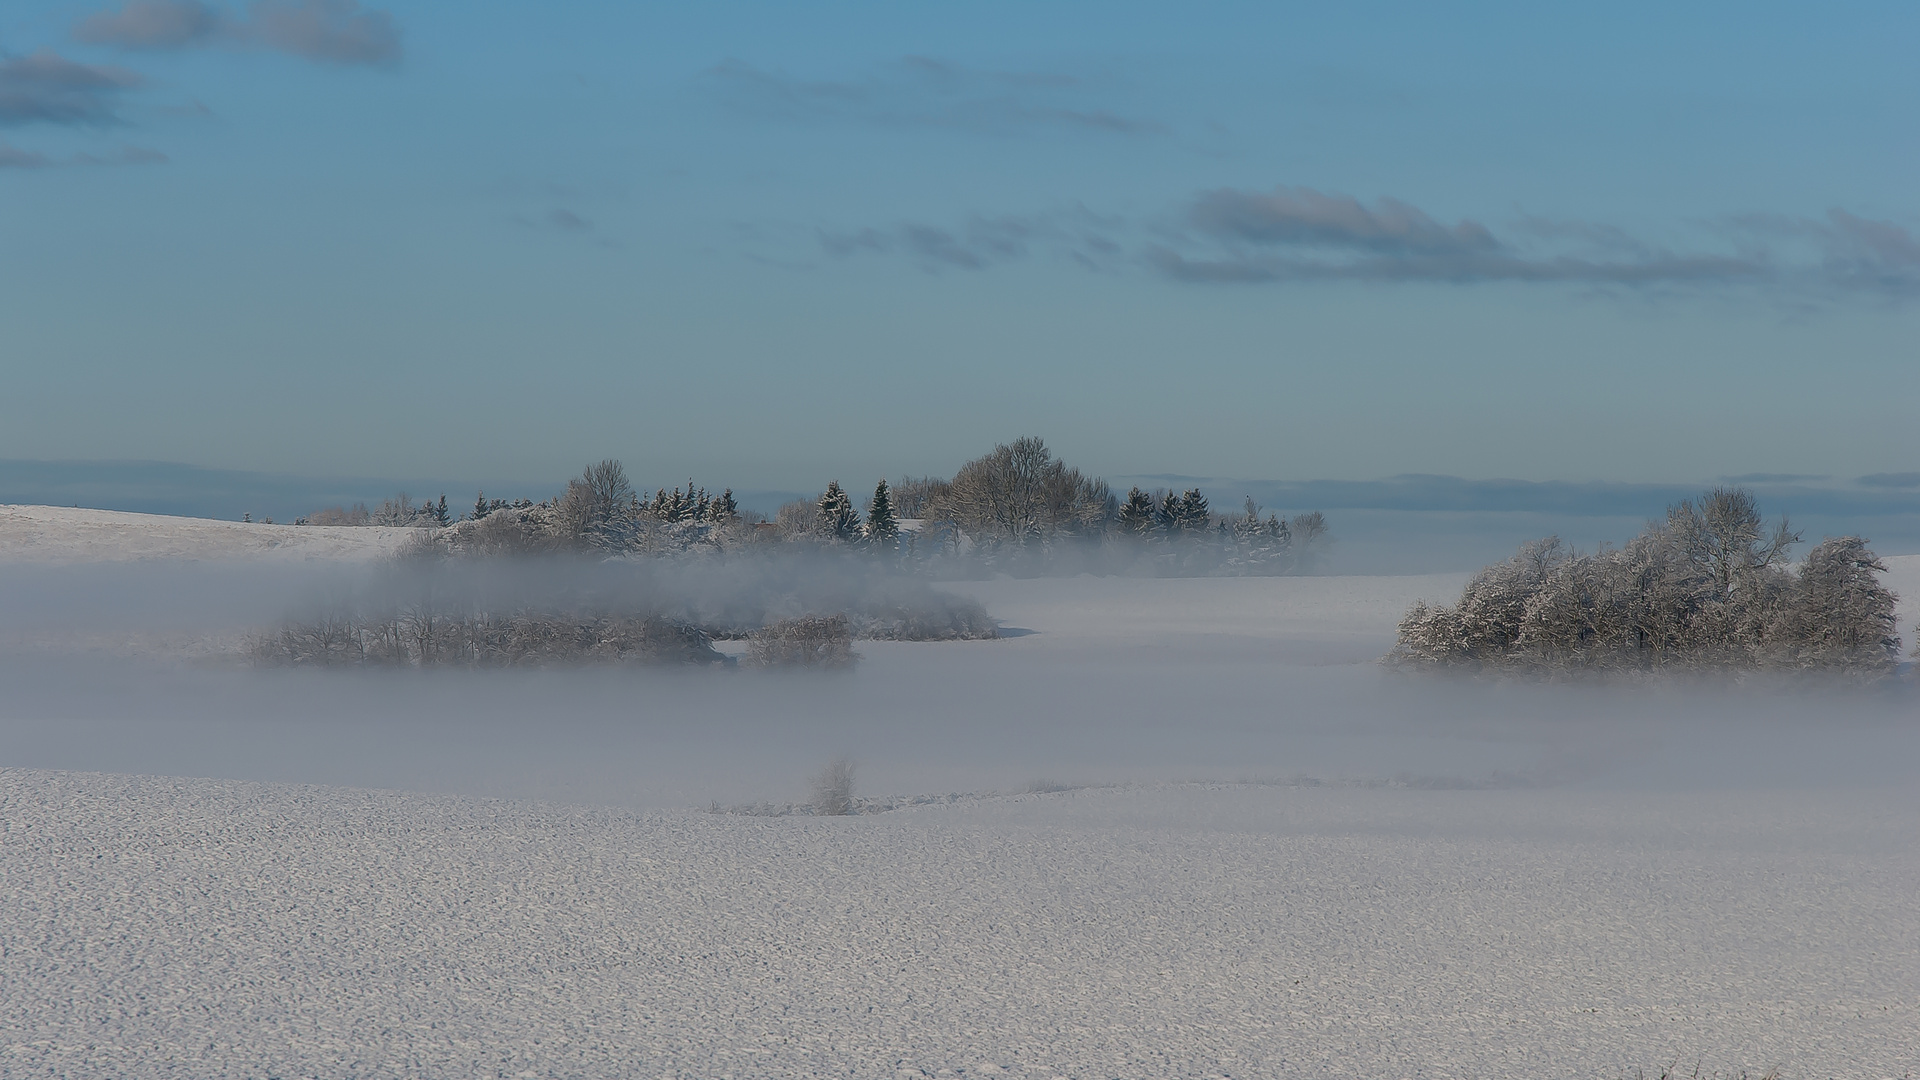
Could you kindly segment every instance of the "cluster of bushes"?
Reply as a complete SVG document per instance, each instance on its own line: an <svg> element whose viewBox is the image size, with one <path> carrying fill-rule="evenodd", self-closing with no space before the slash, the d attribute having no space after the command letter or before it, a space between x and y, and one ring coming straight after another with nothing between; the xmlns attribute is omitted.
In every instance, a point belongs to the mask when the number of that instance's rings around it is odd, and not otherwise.
<svg viewBox="0 0 1920 1080"><path fill-rule="evenodd" d="M1750 492L1720 489L1679 504L1624 547L1580 555L1553 537L1525 545L1513 558L1477 573L1453 607L1416 606L1403 618L1391 660L1401 665L1543 671L1651 671L1667 669L1790 670L1876 675L1892 670L1899 660L1900 640L1895 632L1894 595L1878 582L1885 568L1858 536L1829 539L1813 548L1795 570L1788 568L1786 553L1800 539L1783 520L1769 531Z"/></svg>
<svg viewBox="0 0 1920 1080"><path fill-rule="evenodd" d="M727 661L702 629L657 616L525 610L505 615L471 612L450 613L419 606L370 615L342 611L291 623L252 642L253 661L267 666L505 668L591 664L606 665L713 664Z"/></svg>
<svg viewBox="0 0 1920 1080"><path fill-rule="evenodd" d="M705 488L663 489L643 498L614 459L590 466L559 495L543 501L490 499L480 492L468 514L456 521L444 498L417 506L404 494L369 512L363 505L311 514L300 523L422 526L414 553L469 556L583 553L612 556L725 551L768 542L856 551L898 566L937 575L963 576L980 571L1032 574L1093 572L1161 575L1298 573L1313 570L1328 527L1318 512L1282 519L1247 500L1240 513L1215 513L1199 490L1149 492L1136 488L1117 498L1105 483L1057 460L1041 439L1026 436L963 465L951 479L927 477L878 482L863 508L836 480L816 499L783 505L771 521L740 509L730 488L712 496Z"/></svg>
<svg viewBox="0 0 1920 1080"><path fill-rule="evenodd" d="M855 662L852 626L844 615L812 616L779 621L755 631L748 636L747 661L754 666L767 667L801 666L806 667L841 668L851 667Z"/></svg>
<svg viewBox="0 0 1920 1080"><path fill-rule="evenodd" d="M854 638L925 641L998 637L997 625L978 604L850 554L774 548L727 558L604 559L561 555L539 560L420 557L415 554L375 568L354 587L336 587L327 599L252 642L254 662L274 666L540 667L579 664L704 664L724 661L715 640L747 641L749 664L832 666L852 664Z"/></svg>

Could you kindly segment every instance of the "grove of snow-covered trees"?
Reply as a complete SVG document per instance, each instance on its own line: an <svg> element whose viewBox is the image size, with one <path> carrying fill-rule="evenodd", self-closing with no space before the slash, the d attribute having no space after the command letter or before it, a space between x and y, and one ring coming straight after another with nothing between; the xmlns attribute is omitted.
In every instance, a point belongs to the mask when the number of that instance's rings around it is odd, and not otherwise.
<svg viewBox="0 0 1920 1080"><path fill-rule="evenodd" d="M398 559L362 589L254 639L253 656L259 663L332 666L501 667L583 663L644 664L733 662L712 647L716 639L746 640L748 664L838 667L854 662L854 639L939 640L997 636L997 626L978 605L932 589L927 579L996 573L1279 574L1308 571L1327 526L1318 512L1282 519L1247 502L1241 514L1217 514L1200 491L1112 494L1106 484L1058 461L1039 438L999 445L946 479L880 480L862 501L835 480L816 499L784 505L771 522L742 510L730 489L716 495L694 485L642 494L615 459L590 465L557 496L539 502L478 496L457 521L445 497L418 505L402 494L375 509L326 510L304 521L415 526L420 530Z"/></svg>
<svg viewBox="0 0 1920 1080"><path fill-rule="evenodd" d="M1753 495L1741 489L1715 489L1696 501L1683 501L1623 547L1578 554L1552 537L1524 545L1514 557L1478 572L1453 606L1417 605L1402 619L1392 661L1405 666L1510 671L1790 670L1876 676L1895 669L1901 641L1895 634L1895 597L1878 581L1885 568L1860 537L1832 537L1813 547L1796 568L1787 562L1787 551L1801 539L1783 520L1768 530Z"/></svg>
<svg viewBox="0 0 1920 1080"><path fill-rule="evenodd" d="M773 543L862 554L912 572L942 577L1001 572L1017 574L1266 575L1311 572L1326 541L1328 523L1317 511L1286 518L1262 511L1249 497L1237 512L1218 513L1199 490L1130 491L1117 497L1102 478L1090 477L1056 458L1040 438L1023 436L963 465L952 478L880 480L868 495L831 480L818 498L783 505L770 521L741 509L729 488L715 495L689 481L685 488L659 489L650 497L635 489L620 462L610 459L588 467L555 498L509 501L480 494L465 515L451 513L444 497L417 506L404 494L376 508L328 509L301 520L309 523L409 525L423 527L415 555L481 556L575 553L614 557L726 551Z"/></svg>

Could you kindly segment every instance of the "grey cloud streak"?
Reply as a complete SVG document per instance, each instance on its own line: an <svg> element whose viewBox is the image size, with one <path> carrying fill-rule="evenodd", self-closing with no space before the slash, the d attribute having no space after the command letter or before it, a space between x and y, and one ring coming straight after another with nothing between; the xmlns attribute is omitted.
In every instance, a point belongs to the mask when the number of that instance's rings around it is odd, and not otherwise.
<svg viewBox="0 0 1920 1080"><path fill-rule="evenodd" d="M122 122L115 109L120 96L144 82L139 74L116 67L78 63L45 49L25 56L0 59L0 125L13 126L39 122L58 125L107 126Z"/></svg>
<svg viewBox="0 0 1920 1080"><path fill-rule="evenodd" d="M1413 205L1386 197L1369 206L1351 196L1283 186L1266 193L1220 188L1195 197L1180 217L1187 243L1158 245L1146 251L1147 262L1168 277L1189 282L1264 282L1298 280L1415 281L1451 282L1532 281L1638 286L1666 283L1755 280L1773 273L1765 258L1749 254L1675 253L1643 248L1615 230L1589 224L1529 222L1527 231L1550 240L1606 241L1605 247L1634 249L1599 256L1521 248L1497 237L1489 227L1467 218L1447 226Z"/></svg>
<svg viewBox="0 0 1920 1080"><path fill-rule="evenodd" d="M1083 81L1071 76L1042 73L983 72L916 55L866 75L849 80L808 80L729 59L704 72L702 83L725 105L741 113L786 121L851 120L886 125L997 132L1031 129L1064 129L1126 136L1158 133L1160 126L1077 100L1087 90Z"/></svg>
<svg viewBox="0 0 1920 1080"><path fill-rule="evenodd" d="M911 221L886 227L820 232L821 247L836 257L877 254L906 257L926 269L984 269L1044 252L1063 254L1093 268L1137 265L1170 280L1194 284L1251 284L1324 281L1391 283L1550 283L1632 289L1762 286L1807 295L1877 294L1898 299L1920 296L1920 241L1904 226L1833 209L1823 218L1748 215L1709 222L1700 246L1677 250L1646 242L1613 225L1523 217L1505 236L1473 219L1445 222L1409 203L1387 197L1368 203L1349 195L1283 186L1266 192L1224 188L1203 191L1156 221L1130 222L1089 214L972 219L955 229Z"/></svg>
<svg viewBox="0 0 1920 1080"><path fill-rule="evenodd" d="M320 63L345 66L390 66L401 58L401 34L390 13L360 6L357 0L254 0L241 15L202 0L132 0L117 10L92 15L74 27L74 37L80 41L142 51L170 51L216 46L265 49L297 56Z"/></svg>
<svg viewBox="0 0 1920 1080"><path fill-rule="evenodd" d="M1062 255L1088 268L1102 268L1123 255L1125 249L1108 235L1123 223L1098 217L1080 207L1073 210L1027 216L974 217L953 229L911 222L881 228L871 227L845 231L823 230L818 233L819 244L832 256L847 257L864 254L899 255L927 270L981 270L1025 259L1037 248Z"/></svg>
<svg viewBox="0 0 1920 1080"><path fill-rule="evenodd" d="M1351 196L1327 195L1308 188L1279 188L1269 193L1222 188L1200 194L1187 213L1194 230L1225 241L1264 245L1323 246L1359 249L1387 254L1453 257L1497 251L1500 246L1486 227L1466 219L1448 228L1416 208L1394 199L1379 199L1371 209Z"/></svg>

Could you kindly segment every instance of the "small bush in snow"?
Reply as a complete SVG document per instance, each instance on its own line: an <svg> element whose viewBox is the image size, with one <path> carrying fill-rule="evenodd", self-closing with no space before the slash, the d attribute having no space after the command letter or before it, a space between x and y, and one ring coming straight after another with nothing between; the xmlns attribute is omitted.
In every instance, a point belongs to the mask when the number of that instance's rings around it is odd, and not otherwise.
<svg viewBox="0 0 1920 1080"><path fill-rule="evenodd" d="M749 634L747 662L755 666L768 667L800 666L804 667L847 668L856 662L857 656L852 647L853 638L849 620L843 615L808 616L775 622Z"/></svg>
<svg viewBox="0 0 1920 1080"><path fill-rule="evenodd" d="M855 812L853 789L855 765L848 757L838 757L829 763L813 780L813 806L816 813L825 816L846 816Z"/></svg>

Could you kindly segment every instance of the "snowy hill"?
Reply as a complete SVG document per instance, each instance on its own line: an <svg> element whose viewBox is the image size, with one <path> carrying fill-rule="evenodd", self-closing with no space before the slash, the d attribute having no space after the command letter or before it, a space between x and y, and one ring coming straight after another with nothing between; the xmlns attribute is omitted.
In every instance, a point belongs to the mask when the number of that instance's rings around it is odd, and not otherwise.
<svg viewBox="0 0 1920 1080"><path fill-rule="evenodd" d="M89 509L40 506L0 505L0 561L65 564L146 560L219 561L250 560L297 561L317 560L361 561L379 558L396 551L412 531L403 528L304 526L223 521Z"/></svg>

